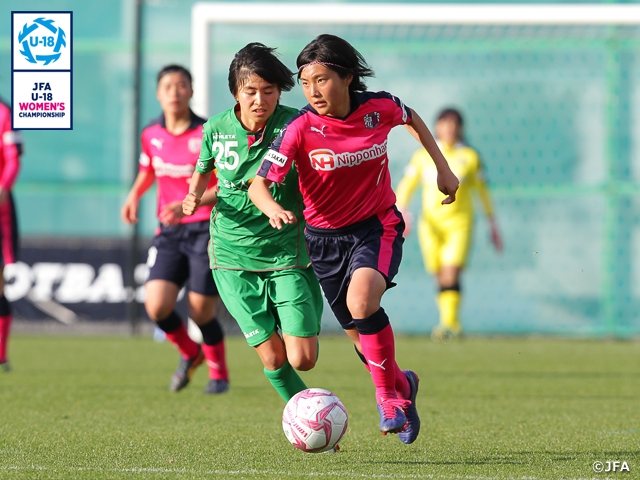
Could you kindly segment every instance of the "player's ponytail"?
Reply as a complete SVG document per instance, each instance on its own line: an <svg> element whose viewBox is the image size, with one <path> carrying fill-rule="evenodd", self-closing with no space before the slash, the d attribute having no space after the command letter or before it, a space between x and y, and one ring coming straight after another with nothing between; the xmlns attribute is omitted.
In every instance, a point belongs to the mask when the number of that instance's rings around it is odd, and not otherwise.
<svg viewBox="0 0 640 480"><path fill-rule="evenodd" d="M337 72L340 78L345 78L350 74L354 77L349 86L350 92L361 92L367 89L366 85L362 78L375 76L374 71L369 68L364 58L350 43L343 39L334 35L326 34L322 34L317 37L304 48L297 58L298 76L298 80L303 69L310 64L321 64Z"/></svg>

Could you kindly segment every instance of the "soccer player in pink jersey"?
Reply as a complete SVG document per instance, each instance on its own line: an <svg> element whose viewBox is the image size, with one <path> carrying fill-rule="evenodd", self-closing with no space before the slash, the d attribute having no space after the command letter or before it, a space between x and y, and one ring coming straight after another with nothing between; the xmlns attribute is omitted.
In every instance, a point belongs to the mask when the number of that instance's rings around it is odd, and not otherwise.
<svg viewBox="0 0 640 480"><path fill-rule="evenodd" d="M205 360L209 368L209 381L204 392L210 394L222 393L228 390L229 379L225 356L224 335L216 316L218 293L209 266L207 248L209 237L209 218L215 198L215 180L210 183L202 198L201 207L193 216L185 216L182 211L182 199L186 196L201 146L203 125L207 121L193 114L188 104L193 94L191 73L183 67L169 64L158 73L157 96L163 112L162 116L149 124L141 134L142 151L138 175L121 210L121 217L125 223L130 224L138 221L139 198L157 181L159 227L149 252L148 264L151 268L145 287L146 294L145 307L149 316L181 353L181 361L171 380L170 389L177 392L187 386L196 368ZM178 293L188 280L188 314L201 329L203 341L202 346L190 338L184 323L175 310Z"/></svg>
<svg viewBox="0 0 640 480"><path fill-rule="evenodd" d="M297 58L298 76L308 103L282 130L266 156L248 192L252 200L277 229L297 221L293 212L285 210L272 197L269 188L272 182L281 183L294 161L299 174L299 183L305 206L304 214L307 224L305 235L313 266L329 304L371 374L375 389L382 434L397 433L402 443L413 443L419 434L420 422L415 403L419 380L413 371L400 369L395 360L395 341L389 318L381 306L381 299L385 291L395 285L392 281L398 270L402 254L404 221L396 206L388 168L387 139L391 128L403 124L431 155L438 170L438 187L448 196L443 203L453 203L458 183L426 125L416 113L391 94L367 92L362 78L374 75L361 54L342 38L327 34L319 36L304 48Z"/></svg>
<svg viewBox="0 0 640 480"><path fill-rule="evenodd" d="M0 370L7 372L11 370L7 355L8 342L12 320L10 306L4 294L4 278L3 274L4 266L15 262L18 240L17 219L11 191L19 172L20 164L20 157L22 153L22 142L20 133L11 129L11 111L9 106L0 101L0 251Z"/></svg>

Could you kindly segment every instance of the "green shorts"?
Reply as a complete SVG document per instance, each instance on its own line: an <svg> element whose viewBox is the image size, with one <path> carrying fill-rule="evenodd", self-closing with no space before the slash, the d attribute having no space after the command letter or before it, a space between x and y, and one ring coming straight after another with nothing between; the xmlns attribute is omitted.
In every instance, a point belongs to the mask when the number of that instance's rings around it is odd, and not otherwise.
<svg viewBox="0 0 640 480"><path fill-rule="evenodd" d="M237 322L249 345L255 347L270 338L276 330L280 329L283 334L299 337L311 337L320 334L323 299L318 281L312 268L293 268L284 270L260 272L237 270L214 269L213 274L221 298L229 312Z"/></svg>

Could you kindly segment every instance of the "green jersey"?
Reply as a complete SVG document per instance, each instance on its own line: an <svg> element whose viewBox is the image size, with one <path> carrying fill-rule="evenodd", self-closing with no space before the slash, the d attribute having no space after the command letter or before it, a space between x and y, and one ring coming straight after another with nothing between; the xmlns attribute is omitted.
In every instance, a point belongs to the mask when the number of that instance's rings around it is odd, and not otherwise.
<svg viewBox="0 0 640 480"><path fill-rule="evenodd" d="M218 182L218 201L211 214L209 254L211 268L256 271L280 270L290 268L304 268L310 265L304 237L303 201L298 189L298 175L296 169L292 169L281 184L275 184L270 188L274 198L284 209L292 211L299 221L291 225L284 225L281 231L270 226L269 220L249 199L248 188L271 144L287 121L296 113L296 109L279 105L269 119L263 130L258 134L246 131L236 117L234 107L209 119L204 126L201 151L195 170L200 173L215 172Z"/></svg>

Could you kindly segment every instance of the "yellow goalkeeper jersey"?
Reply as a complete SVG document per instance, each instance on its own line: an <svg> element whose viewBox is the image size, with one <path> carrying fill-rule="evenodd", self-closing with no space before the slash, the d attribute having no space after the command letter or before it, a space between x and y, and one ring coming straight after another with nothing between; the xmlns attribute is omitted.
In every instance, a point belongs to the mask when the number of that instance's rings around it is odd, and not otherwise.
<svg viewBox="0 0 640 480"><path fill-rule="evenodd" d="M472 191L476 189L481 198L485 212L489 218L493 215L491 203L482 172L482 166L477 151L462 143L457 143L452 146L446 146L439 143L440 148L450 167L459 180L459 186L454 203L446 205L440 204L446 196L439 191L437 185L437 170L429 154L422 148L415 152L405 170L404 175L396 188L397 206L402 210L407 210L413 195L418 186L422 186L422 198L421 219L427 221L438 223L442 222L447 223L451 220L473 222L473 210Z"/></svg>

